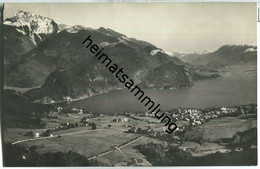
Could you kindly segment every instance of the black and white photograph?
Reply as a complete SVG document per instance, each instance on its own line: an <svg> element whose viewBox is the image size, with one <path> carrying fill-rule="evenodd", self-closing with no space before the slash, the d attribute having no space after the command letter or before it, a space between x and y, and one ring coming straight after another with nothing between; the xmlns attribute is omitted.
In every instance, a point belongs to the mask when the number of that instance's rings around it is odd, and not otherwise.
<svg viewBox="0 0 260 169"><path fill-rule="evenodd" d="M2 78L3 82L2 97L1 124L3 167L65 167L77 166L92 167L117 167L128 166L151 167L162 166L166 167L183 166L257 166L257 3L173 3L152 3L99 3L7 3L3 4L2 45L1 61L3 68Z"/></svg>

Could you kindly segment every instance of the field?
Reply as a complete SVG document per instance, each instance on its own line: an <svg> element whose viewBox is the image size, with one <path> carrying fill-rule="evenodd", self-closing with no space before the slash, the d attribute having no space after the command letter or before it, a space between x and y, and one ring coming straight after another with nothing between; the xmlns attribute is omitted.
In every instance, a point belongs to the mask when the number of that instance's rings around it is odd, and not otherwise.
<svg viewBox="0 0 260 169"><path fill-rule="evenodd" d="M147 128L149 126L148 122L155 121L152 117L137 117L113 116L106 116L106 115L93 118L89 118L89 113L80 115L76 114L62 115L58 115L57 119L51 118L43 118L47 125L46 129L19 129L18 128L8 129L4 132L5 136L5 142L15 143L25 147L36 146L39 153L54 152L66 152L71 151L79 153L89 158L94 158L99 161L100 161L106 165L119 165L123 166L131 163L136 166L150 166L151 164L146 160L144 156L135 149L134 146L151 142L160 143L164 143L158 140L139 135L140 134L124 133L129 129L129 125L143 128ZM56 128L62 123L80 123L80 120L84 117L88 118L88 122L92 123L93 122L97 124L97 130L92 130L90 126L84 126L61 130L56 131L52 131L53 137L46 137L34 138L30 136L24 136L29 131L43 133L47 129ZM163 130L162 124L157 124L150 124L151 128L155 128L158 130ZM123 122L117 122L113 119L124 119L127 118L127 121ZM50 115L52 116L57 116L57 115Z"/></svg>
<svg viewBox="0 0 260 169"><path fill-rule="evenodd" d="M65 152L72 151L77 152L86 156L86 157L90 157L96 155L97 155L123 143L136 137L135 135L131 134L122 133L121 131L112 130L108 129L110 130L97 130L84 133L80 133L71 135L63 136L60 138L57 137L43 140L39 140L30 142L22 143L22 145L29 146L30 146L34 145L38 147L38 151L42 153L47 152L54 152L58 151ZM66 131L69 132L71 131Z"/></svg>
<svg viewBox="0 0 260 169"><path fill-rule="evenodd" d="M47 125L45 129L22 129L14 128L5 130L4 135L5 142L15 143L25 147L36 146L36 150L40 153L55 152L68 152L70 151L79 153L90 159L88 160L94 159L101 162L105 165L112 166L151 166L151 165L144 155L134 148L135 146L152 142L165 145L170 144L174 146L180 146L179 148L192 154L193 157L197 157L206 156L218 152L227 153L231 151L224 146L216 144L216 141L222 138L230 138L238 131L243 131L251 128L256 127L256 119L251 118L243 119L239 117L225 117L212 120L206 123L193 128L185 134L185 142L180 145L173 142L166 142L139 134L127 133L128 129L132 126L144 129L152 128L156 131L163 131L164 127L162 123L158 123L154 117L141 117L137 115L126 116L120 115L111 116L105 115L94 116L90 114L78 114L74 113L66 114L58 114L53 113L42 119ZM33 133L37 132L41 134L48 129L57 129L52 131L53 137L43 137L35 138L31 136L24 136L27 132L32 131ZM79 126L70 128L60 128L60 126L67 123L74 124L78 122ZM82 119L84 119L89 123L95 123L97 127L94 131L91 127L82 123ZM187 124L180 122L183 127ZM199 144L200 140L205 140Z"/></svg>
<svg viewBox="0 0 260 169"><path fill-rule="evenodd" d="M101 157L96 158L104 163L121 166L126 166L128 162L129 163L132 163L133 166L151 166L151 164L147 161L145 156L141 154L138 150L134 149L134 146L136 146L140 144L146 144L150 142L159 143L164 143L164 142L153 139L146 137L144 137L139 140L125 147L116 150L111 153Z"/></svg>
<svg viewBox="0 0 260 169"><path fill-rule="evenodd" d="M128 164L126 163L135 163L135 165L150 166L150 164L141 153L140 153L133 147L139 144L145 144L150 142L161 143L163 142L157 140L145 137L141 138L137 134L125 133L119 130L115 130L114 128L106 129L89 130L87 127L80 127L78 128L63 130L58 132L54 132L54 136L59 135L60 133L61 137L48 137L46 139L29 141L28 142L18 143L22 146L28 147L32 146L36 146L39 153L52 152L66 152L70 151L77 152L87 157L95 157L96 160L100 161L105 164L110 165L119 165L123 166ZM133 140L130 145L123 146L120 149L120 145L123 145ZM99 155L110 150L108 154L99 157ZM16 129L12 132L20 131ZM140 138L136 142L135 140L136 138ZM25 138L26 137L21 137L18 139ZM78 132L84 132L82 133L76 133ZM70 136L69 133L73 133ZM62 136L63 133L66 136Z"/></svg>
<svg viewBox="0 0 260 169"><path fill-rule="evenodd" d="M193 157L197 157L204 156L210 154L217 153L215 152L219 152L226 153L231 151L223 146L213 143L202 143L201 145L197 143L189 142L184 142L179 148L192 154Z"/></svg>
<svg viewBox="0 0 260 169"><path fill-rule="evenodd" d="M241 131L247 130L251 128L256 127L256 119L242 119L239 117L225 117L223 118L215 119L208 122L200 126L196 127L192 130L186 133L185 137L194 139L199 138L212 142L222 138L232 138L232 137L236 132Z"/></svg>

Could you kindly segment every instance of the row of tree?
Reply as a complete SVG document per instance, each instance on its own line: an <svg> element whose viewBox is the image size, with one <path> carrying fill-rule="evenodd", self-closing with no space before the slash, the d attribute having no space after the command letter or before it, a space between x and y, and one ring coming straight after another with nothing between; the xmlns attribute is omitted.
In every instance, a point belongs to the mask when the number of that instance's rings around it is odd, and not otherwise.
<svg viewBox="0 0 260 169"><path fill-rule="evenodd" d="M34 146L27 148L16 145L7 144L3 144L3 158L4 166L11 167L33 167L56 166L103 166L103 164L94 160L89 161L86 157L78 153L70 151L63 153L65 152L46 153L40 154L36 151L36 147Z"/></svg>

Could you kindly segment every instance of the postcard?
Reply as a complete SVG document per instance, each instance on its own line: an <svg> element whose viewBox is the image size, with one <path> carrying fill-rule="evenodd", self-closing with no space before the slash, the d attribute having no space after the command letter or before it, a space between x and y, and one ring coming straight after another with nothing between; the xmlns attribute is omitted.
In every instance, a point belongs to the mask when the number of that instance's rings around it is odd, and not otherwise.
<svg viewBox="0 0 260 169"><path fill-rule="evenodd" d="M257 7L256 3L135 3L5 3L2 8L2 44L3 87L1 120L3 165L7 167L33 167L82 166L86 167L157 166L257 166Z"/></svg>

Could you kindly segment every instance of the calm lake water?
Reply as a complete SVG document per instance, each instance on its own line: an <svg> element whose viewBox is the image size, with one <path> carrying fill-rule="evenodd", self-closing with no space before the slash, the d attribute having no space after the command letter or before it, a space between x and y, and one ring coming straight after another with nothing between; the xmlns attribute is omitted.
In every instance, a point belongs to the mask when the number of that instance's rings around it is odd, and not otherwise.
<svg viewBox="0 0 260 169"><path fill-rule="evenodd" d="M251 103L256 103L257 99L256 67L249 67L245 68L239 67L232 67L234 68L229 68L229 72L223 73L223 77L216 79L198 81L190 88L183 89L165 90L150 89L144 90L145 94L157 103L161 104L160 108L164 110L180 107L195 108L202 108L211 107L228 106L239 105ZM83 107L87 108L87 110L95 112L112 112L135 111L147 111L146 107L138 101L136 97L130 91L126 89L116 90L103 94L70 103L69 106L74 107Z"/></svg>

